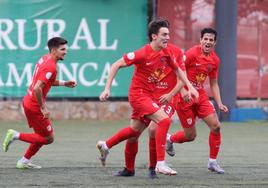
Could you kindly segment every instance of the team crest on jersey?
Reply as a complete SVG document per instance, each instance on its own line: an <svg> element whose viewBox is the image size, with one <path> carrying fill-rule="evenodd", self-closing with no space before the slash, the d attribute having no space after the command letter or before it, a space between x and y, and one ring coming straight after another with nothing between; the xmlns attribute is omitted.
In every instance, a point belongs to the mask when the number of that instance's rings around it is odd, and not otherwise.
<svg viewBox="0 0 268 188"><path fill-rule="evenodd" d="M191 125L192 123L192 118L188 118L187 121L188 125Z"/></svg>
<svg viewBox="0 0 268 188"><path fill-rule="evenodd" d="M127 54L127 58L130 60L133 60L135 57L135 53L133 52L131 52Z"/></svg>
<svg viewBox="0 0 268 188"><path fill-rule="evenodd" d="M47 72L46 75L46 79L50 80L49 79L51 78L52 74L51 72Z"/></svg>
<svg viewBox="0 0 268 188"><path fill-rule="evenodd" d="M161 59L161 63L165 64L164 65L168 64L166 63L167 61L167 57L161 57L160 61Z"/></svg>

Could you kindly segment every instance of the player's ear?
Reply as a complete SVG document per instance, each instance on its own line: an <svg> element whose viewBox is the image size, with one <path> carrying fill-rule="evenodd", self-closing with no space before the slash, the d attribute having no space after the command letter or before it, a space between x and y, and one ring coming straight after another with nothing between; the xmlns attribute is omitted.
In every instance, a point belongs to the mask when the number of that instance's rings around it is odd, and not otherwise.
<svg viewBox="0 0 268 188"><path fill-rule="evenodd" d="M153 40L155 40L157 37L157 35L155 34L153 34L151 35Z"/></svg>
<svg viewBox="0 0 268 188"><path fill-rule="evenodd" d="M55 53L57 49L56 48L52 48L51 51L52 55L53 54Z"/></svg>

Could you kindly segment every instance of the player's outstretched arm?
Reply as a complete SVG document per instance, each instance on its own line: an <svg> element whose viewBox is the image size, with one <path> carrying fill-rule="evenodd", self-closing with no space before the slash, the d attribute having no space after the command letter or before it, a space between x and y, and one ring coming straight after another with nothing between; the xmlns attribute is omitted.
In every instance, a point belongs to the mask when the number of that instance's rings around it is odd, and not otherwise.
<svg viewBox="0 0 268 188"><path fill-rule="evenodd" d="M110 94L110 89L113 81L119 69L123 67L126 67L127 65L124 59L122 58L121 58L118 60L114 63L113 63L110 71L109 74L105 87L104 91L101 93L99 97L100 101L105 101L109 98Z"/></svg>
<svg viewBox="0 0 268 188"><path fill-rule="evenodd" d="M72 88L76 87L77 85L76 81L72 80L69 81L57 80L51 85L56 86L63 86L67 87Z"/></svg>
<svg viewBox="0 0 268 188"><path fill-rule="evenodd" d="M69 81L65 81L64 86L66 87L73 88L77 86L77 85L76 81L71 80Z"/></svg>

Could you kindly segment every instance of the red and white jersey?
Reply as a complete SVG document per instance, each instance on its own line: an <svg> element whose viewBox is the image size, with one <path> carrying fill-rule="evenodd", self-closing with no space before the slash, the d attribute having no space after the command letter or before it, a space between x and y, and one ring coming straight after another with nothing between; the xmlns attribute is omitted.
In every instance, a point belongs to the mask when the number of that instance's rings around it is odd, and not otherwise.
<svg viewBox="0 0 268 188"><path fill-rule="evenodd" d="M40 108L33 90L35 85L38 80L42 81L45 85L46 86L42 89L42 93L43 101L45 102L47 94L49 91L57 76L57 71L56 60L52 59L50 54L47 54L40 58L35 67L33 75L32 82L30 85L26 95L24 98L24 105L32 109L40 109Z"/></svg>
<svg viewBox="0 0 268 188"><path fill-rule="evenodd" d="M203 53L202 55L201 46L197 45L188 50L185 54L186 58L185 62L185 66L187 74L187 76L189 80L196 89L203 89L203 85L208 75L211 78L217 78L218 76L218 69L220 61L218 57L214 51L211 51L209 55L207 56L206 57Z"/></svg>
<svg viewBox="0 0 268 188"><path fill-rule="evenodd" d="M161 81L174 70L178 68L179 66L176 60L176 57L170 46L159 51L154 51L149 43L137 51L122 55L125 61L128 66L134 64L134 73L131 84L129 93L141 92L141 90L147 94L152 95L152 93L156 91L156 86L160 86Z"/></svg>

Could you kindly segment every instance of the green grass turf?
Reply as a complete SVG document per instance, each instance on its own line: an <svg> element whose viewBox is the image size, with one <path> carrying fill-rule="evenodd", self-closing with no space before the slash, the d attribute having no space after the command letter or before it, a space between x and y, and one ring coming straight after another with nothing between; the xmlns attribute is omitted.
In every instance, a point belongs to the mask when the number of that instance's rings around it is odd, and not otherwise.
<svg viewBox="0 0 268 188"><path fill-rule="evenodd" d="M166 157L167 161L174 169L178 171L178 175L170 177L169 176L159 175L160 179L154 180L147 179L148 145L148 134L146 129L140 139L139 150L136 162L136 173L135 177L124 178L120 177L114 177L113 174L124 167L124 142L114 147L109 154L106 167L102 167L97 159L98 155L98 151L95 147L97 141L106 139L121 128L127 126L129 121L86 121L78 120L76 121L55 121L53 125L55 129L55 143L43 147L32 161L44 167L40 170L19 170L15 169L16 162L23 154L28 144L18 141L14 142L7 153L0 151L0 187L113 187L122 187L126 188L139 187L187 187L191 188L216 187L228 188L233 187L253 188L258 187L268 187L268 122L230 123L222 123L222 145L219 157L219 162L226 172L224 175L220 175L208 172L206 168L208 157L208 137L209 131L205 124L197 122L197 138L193 143L175 144L176 156L172 158L168 156ZM32 132L24 122L6 122L0 121L0 139L3 140L7 129L12 128L19 131ZM182 128L175 123L170 127L170 133Z"/></svg>

